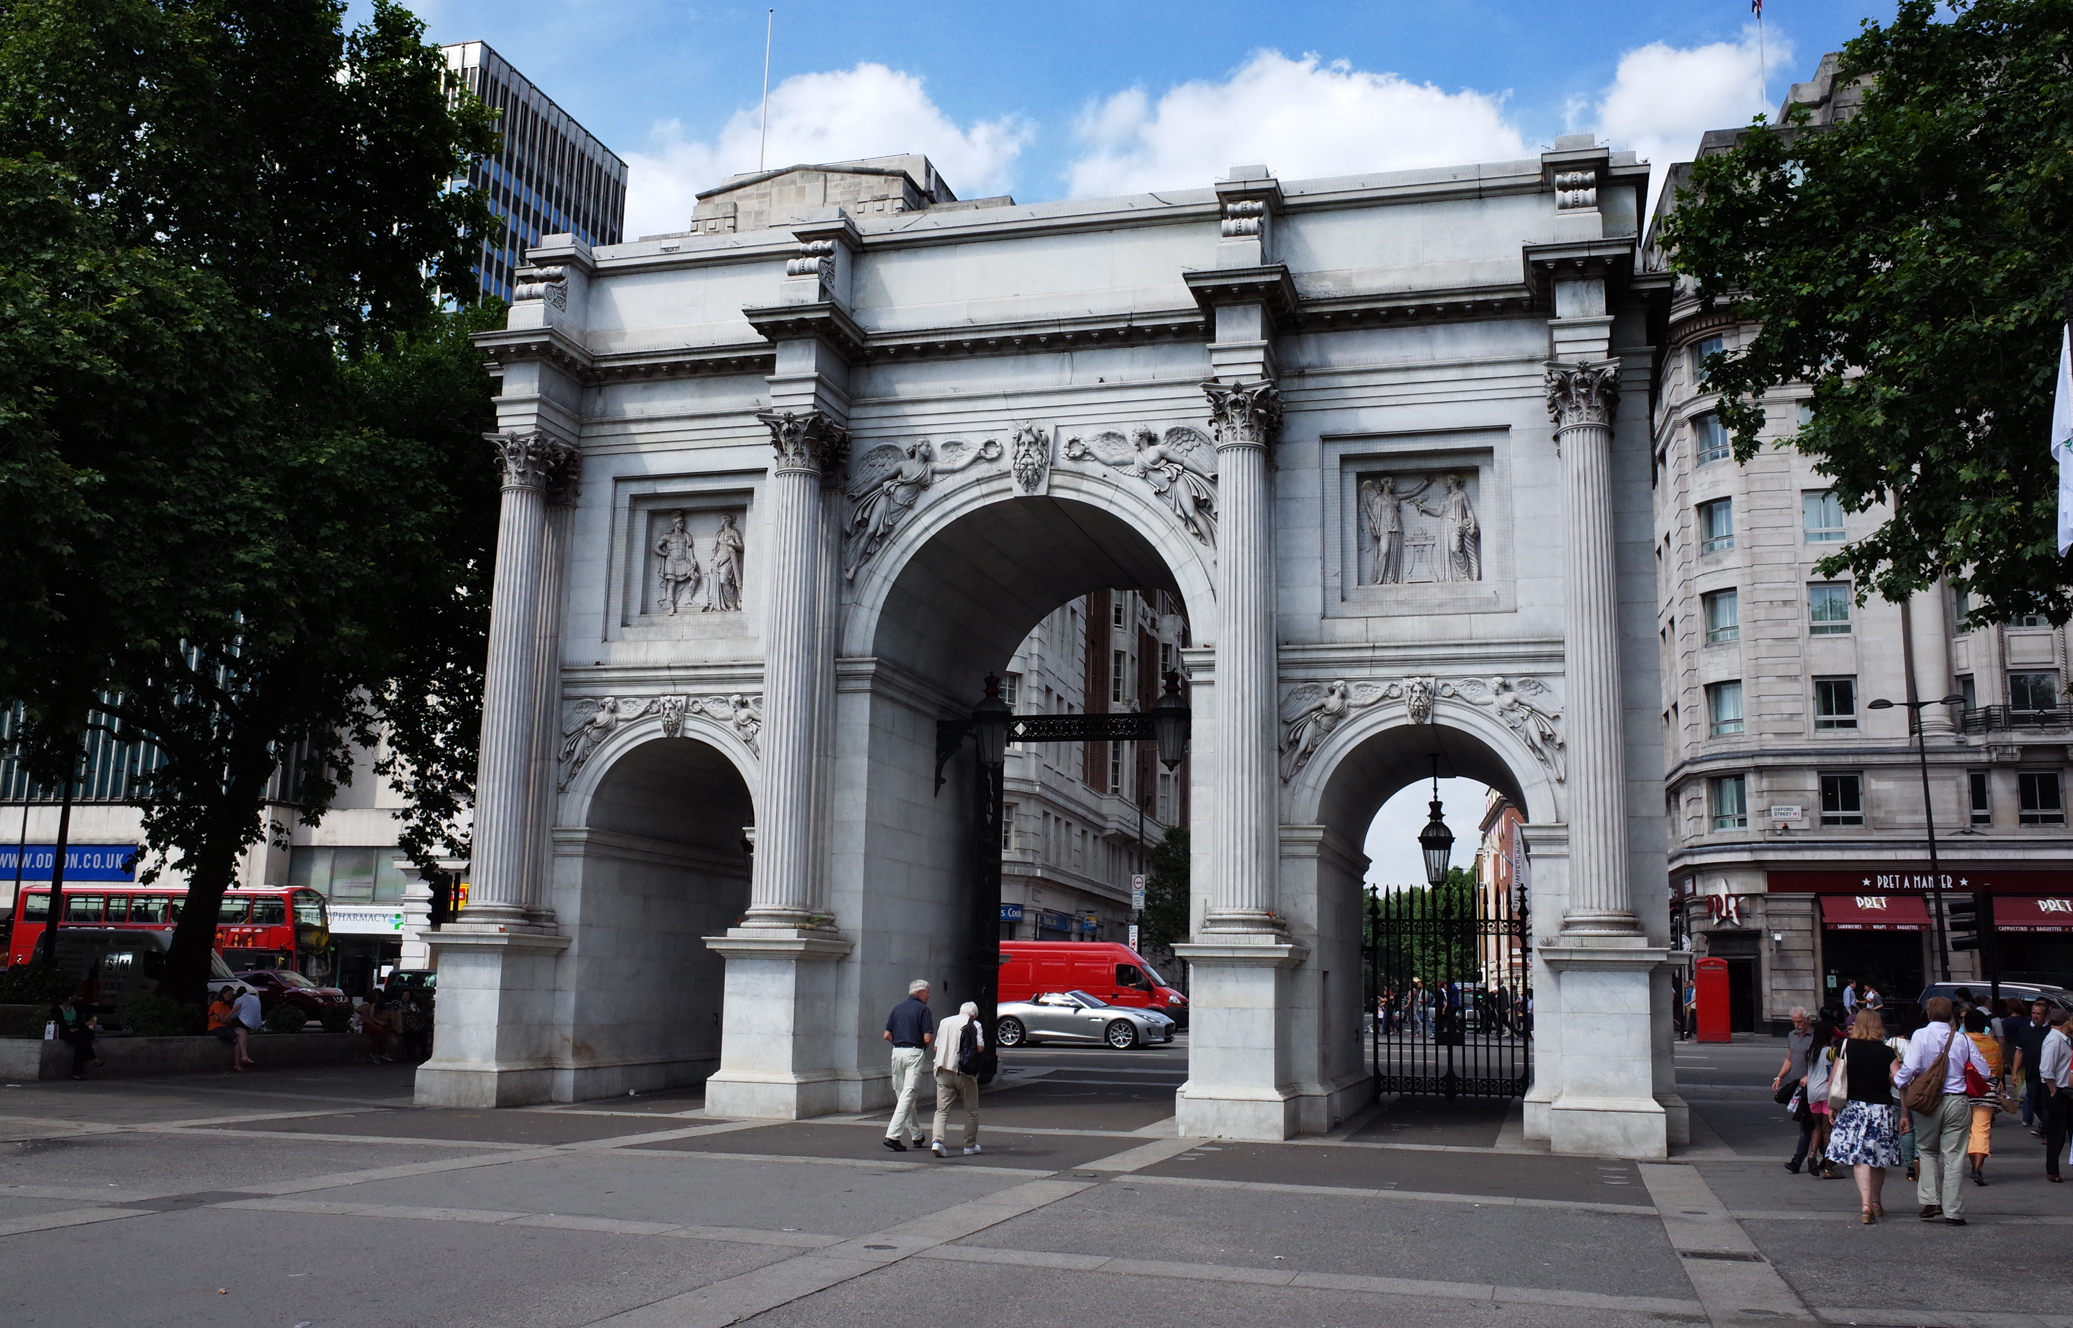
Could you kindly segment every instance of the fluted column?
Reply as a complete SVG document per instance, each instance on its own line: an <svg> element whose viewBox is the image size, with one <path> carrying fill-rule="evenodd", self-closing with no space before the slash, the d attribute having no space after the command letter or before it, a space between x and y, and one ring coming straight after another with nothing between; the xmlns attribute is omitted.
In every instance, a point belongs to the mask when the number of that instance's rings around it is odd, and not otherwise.
<svg viewBox="0 0 2073 1328"><path fill-rule="evenodd" d="M579 492L580 455L572 450L550 476L545 493L545 516L540 557L539 618L535 634L535 677L537 681L525 878L524 906L536 921L551 922L552 829L556 818L557 770L561 698L560 677L564 587L570 526Z"/></svg>
<svg viewBox="0 0 2073 1328"><path fill-rule="evenodd" d="M1955 691L1950 660L1950 629L1946 583L1940 581L1912 597L1909 607L1910 642L1917 699L1935 701ZM1929 705L1918 711L1924 737L1950 737L1956 729L1949 706Z"/></svg>
<svg viewBox="0 0 2073 1328"><path fill-rule="evenodd" d="M498 451L503 475L479 754L468 919L471 923L506 924L524 921L534 743L540 686L537 651L545 528L545 491L551 475L575 453L574 447L537 433L488 435Z"/></svg>
<svg viewBox="0 0 2073 1328"><path fill-rule="evenodd" d="M1632 935L1639 932L1627 871L1618 609L1610 454L1620 375L1618 360L1548 363L1546 371L1547 400L1564 469L1564 494L1569 524L1566 552L1564 625L1570 761L1568 770L1571 888L1562 930L1571 935Z"/></svg>
<svg viewBox="0 0 2073 1328"><path fill-rule="evenodd" d="M1282 406L1274 382L1264 379L1236 384L1206 382L1218 460L1218 514L1216 584L1220 638L1216 643L1216 678L1211 730L1213 753L1218 772L1208 824L1212 860L1217 866L1215 903L1205 919L1204 931L1277 931L1275 878L1279 852L1276 756L1276 646L1269 451L1279 430Z"/></svg>
<svg viewBox="0 0 2073 1328"><path fill-rule="evenodd" d="M814 781L815 702L819 686L819 631L823 478L840 467L847 453L847 432L819 412L765 412L758 417L768 427L776 455L766 493L769 551L765 558L764 717L761 733L762 787L747 927L804 927L813 909L812 796Z"/></svg>

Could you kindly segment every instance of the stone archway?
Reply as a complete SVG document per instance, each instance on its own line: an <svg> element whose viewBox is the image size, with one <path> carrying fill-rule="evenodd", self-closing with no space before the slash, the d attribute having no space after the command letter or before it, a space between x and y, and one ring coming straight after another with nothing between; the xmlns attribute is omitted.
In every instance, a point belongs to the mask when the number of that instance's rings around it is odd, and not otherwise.
<svg viewBox="0 0 2073 1328"><path fill-rule="evenodd" d="M739 759L715 741L665 736L659 727L627 735L602 750L567 804L571 824L556 829L552 902L570 945L561 957L564 1040L552 1095L556 1100L578 1100L701 1082L719 1065L725 965L702 941L731 925L748 906L750 861L745 832L755 821L754 805Z"/></svg>

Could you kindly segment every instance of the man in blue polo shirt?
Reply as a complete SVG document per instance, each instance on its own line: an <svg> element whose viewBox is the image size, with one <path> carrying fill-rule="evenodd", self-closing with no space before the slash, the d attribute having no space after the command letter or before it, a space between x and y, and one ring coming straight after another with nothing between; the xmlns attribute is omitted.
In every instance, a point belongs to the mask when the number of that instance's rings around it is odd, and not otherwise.
<svg viewBox="0 0 2073 1328"><path fill-rule="evenodd" d="M928 1062L928 1049L932 1044L937 1021L928 1003L931 988L926 980L917 979L909 983L907 999L895 1006L888 1017L884 1037L891 1045L891 1076L897 1100L883 1145L894 1151L907 1151L909 1146L903 1135L918 1149L927 1140L918 1115L917 1097Z"/></svg>

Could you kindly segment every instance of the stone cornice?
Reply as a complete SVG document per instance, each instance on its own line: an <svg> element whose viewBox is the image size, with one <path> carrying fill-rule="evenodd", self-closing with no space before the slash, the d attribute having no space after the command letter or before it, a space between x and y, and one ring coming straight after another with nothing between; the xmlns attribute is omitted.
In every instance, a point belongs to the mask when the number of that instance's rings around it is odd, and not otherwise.
<svg viewBox="0 0 2073 1328"><path fill-rule="evenodd" d="M1551 296L1553 282L1557 279L1600 279L1624 288L1635 269L1637 241L1630 236L1604 239L1529 243L1522 247L1525 280L1536 303L1545 303Z"/></svg>
<svg viewBox="0 0 2073 1328"><path fill-rule="evenodd" d="M1190 270L1184 274L1188 288L1205 315L1212 314L1215 307L1242 304L1262 304L1277 323L1294 314L1301 299L1286 265L1276 263L1252 267Z"/></svg>
<svg viewBox="0 0 2073 1328"><path fill-rule="evenodd" d="M759 334L772 342L816 339L825 343L847 362L856 363L865 357L866 333L839 304L825 300L808 303L743 308L742 313Z"/></svg>
<svg viewBox="0 0 2073 1328"><path fill-rule="evenodd" d="M560 327L551 325L546 327L518 329L498 329L475 334L472 339L491 361L501 367L514 362L537 361L547 363L580 380L593 370L593 358L584 346Z"/></svg>

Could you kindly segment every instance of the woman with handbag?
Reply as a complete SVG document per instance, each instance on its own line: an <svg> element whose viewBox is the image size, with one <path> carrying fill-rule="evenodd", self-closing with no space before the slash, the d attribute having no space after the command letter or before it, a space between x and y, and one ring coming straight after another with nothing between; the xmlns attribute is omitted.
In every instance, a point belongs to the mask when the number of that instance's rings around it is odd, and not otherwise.
<svg viewBox="0 0 2073 1328"><path fill-rule="evenodd" d="M1812 1149L1808 1163L1808 1175L1822 1179L1836 1179L1842 1176L1828 1160L1827 1146L1834 1123L1834 1115L1830 1107L1829 1094L1837 1051L1838 1021L1832 1021L1832 1012L1824 1007L1823 1016L1815 1025L1813 1042L1808 1061L1805 1107L1813 1116Z"/></svg>
<svg viewBox="0 0 2073 1328"><path fill-rule="evenodd" d="M1860 1198L1863 1224L1872 1224L1885 1214L1881 1200L1886 1169L1901 1162L1894 1121L1891 1084L1898 1058L1887 1042L1879 1012L1859 1006L1847 1039L1836 1056L1828 1095L1834 1120L1827 1156L1830 1162L1852 1165Z"/></svg>
<svg viewBox="0 0 2073 1328"><path fill-rule="evenodd" d="M1984 1164L1991 1153L1991 1128L2000 1104L1997 1086L2003 1073L2003 1050L2000 1040L1992 1034L1987 1016L1980 1008L1965 1011L1962 1022L1966 1035L1978 1049L1990 1068L1990 1076L1983 1078L1967 1067L1966 1096L1971 1104L1971 1120L1966 1152L1973 1182L1982 1188L1988 1184L1983 1173Z"/></svg>

